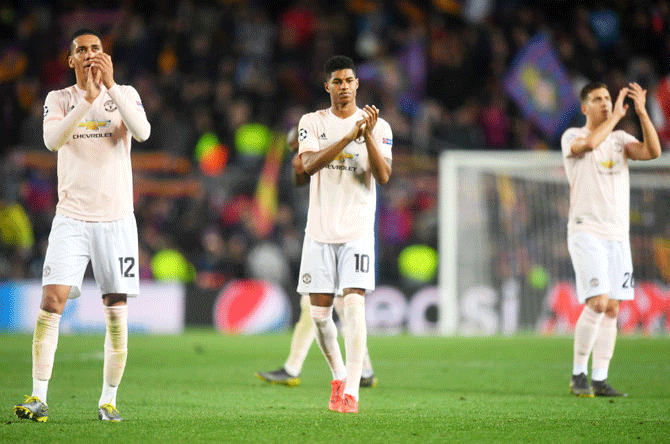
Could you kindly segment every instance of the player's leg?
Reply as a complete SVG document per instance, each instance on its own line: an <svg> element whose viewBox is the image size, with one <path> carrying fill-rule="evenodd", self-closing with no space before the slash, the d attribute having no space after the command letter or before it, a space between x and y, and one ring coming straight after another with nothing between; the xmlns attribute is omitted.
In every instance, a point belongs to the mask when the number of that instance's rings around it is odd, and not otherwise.
<svg viewBox="0 0 670 444"><path fill-rule="evenodd" d="M357 289L348 288L344 290L344 318L343 322L346 326L347 334L344 338L346 358L346 368L348 377L344 388L342 404L339 410L341 412L358 412L359 389L366 347L367 336L365 318L365 305L364 298L365 290L356 288Z"/></svg>
<svg viewBox="0 0 670 444"><path fill-rule="evenodd" d="M374 236L371 234L345 244L338 254L338 275L340 279L340 284L343 289L344 313L343 325L347 333L344 338L346 357L347 378L340 412L358 412L359 390L362 371L367 342L367 333L365 315L365 294L374 289L375 280L374 271Z"/></svg>
<svg viewBox="0 0 670 444"><path fill-rule="evenodd" d="M610 362L614 351L617 333L617 318L619 310L619 300L610 299L593 348L592 371L592 385L595 396L627 396L627 394L619 392L609 385L607 381Z"/></svg>
<svg viewBox="0 0 670 444"><path fill-rule="evenodd" d="M34 333L32 348L33 361L32 365L33 387L32 394L22 403L17 404L13 409L18 418L44 422L48 418L47 395L49 382L53 369L55 353L58 344L60 319L69 297L78 297L85 270L89 260L88 251L88 241L85 235L84 223L57 214L53 220L43 271L43 293Z"/></svg>
<svg viewBox="0 0 670 444"><path fill-rule="evenodd" d="M368 348L366 345L364 353L363 364L360 382L360 387L365 387L374 388L377 384L377 379L374 372L369 354ZM340 332L345 339L347 332L346 330L347 326L345 322L343 322L344 318L344 298L339 294L334 300L334 309L337 314L340 321Z"/></svg>
<svg viewBox="0 0 670 444"><path fill-rule="evenodd" d="M334 322L332 313L333 309L332 305L334 296L333 294L313 293L310 296L310 313L316 329L316 340L331 370L333 379L331 382L331 394L329 402L329 410L334 411L338 409L341 402L345 379L347 375L346 370L337 338L337 329Z"/></svg>
<svg viewBox="0 0 670 444"><path fill-rule="evenodd" d="M570 392L578 396L585 397L593 397L593 393L588 381L588 361L594 346L603 317L608 297L607 295L599 295L588 299L576 324L574 334L573 363L573 370L570 385Z"/></svg>
<svg viewBox="0 0 670 444"><path fill-rule="evenodd" d="M302 295L300 300L301 314L299 319L295 326L290 349L289 355L284 365L284 369L290 374L297 376L301 373L302 366L309 350L315 338L315 328L310 315L310 299L309 295Z"/></svg>
<svg viewBox="0 0 670 444"><path fill-rule="evenodd" d="M100 420L118 421L122 420L117 409L117 392L125 370L128 352L128 312L127 297L137 296L139 292L138 255L137 229L134 215L132 214L118 221L92 224L91 228L92 234L91 262L95 278L102 294L103 312L106 324L106 332L104 344L103 373L103 385L99 402L98 416Z"/></svg>
<svg viewBox="0 0 670 444"><path fill-rule="evenodd" d="M300 381L299 377L304 361L315 338L315 327L310 314L310 300L309 295L302 295L300 301L301 310L299 320L295 325L292 337L289 355L283 367L275 371L261 372L256 373L256 377L272 384L282 384L291 387L299 385Z"/></svg>
<svg viewBox="0 0 670 444"><path fill-rule="evenodd" d="M48 419L47 395L49 382L51 377L59 335L59 327L60 319L70 291L70 287L62 285L48 285L43 287L42 303L38 315L34 332L32 349L33 361L32 369L33 385L32 394L21 403L15 405L14 412L18 418L44 422Z"/></svg>
<svg viewBox="0 0 670 444"><path fill-rule="evenodd" d="M106 324L106 332L104 346L103 369L103 385L99 402L99 419L103 420L118 421L122 420L116 408L116 398L118 389L125 370L128 352L127 299L126 294L109 293L103 296L103 312Z"/></svg>
<svg viewBox="0 0 670 444"><path fill-rule="evenodd" d="M329 403L329 410L336 410L339 404L343 387L343 381L346 377L346 370L337 338L337 329L334 322L332 312L333 299L337 288L336 245L317 242L306 235L304 239L300 271L300 280L297 291L302 294L310 294L310 315L315 326L316 340L331 370L333 377L331 384L331 395Z"/></svg>
<svg viewBox="0 0 670 444"><path fill-rule="evenodd" d="M575 272L577 297L579 301L585 305L576 324L574 334L573 361L573 370L569 388L571 393L581 397L593 397L593 393L587 377L588 373L588 363L607 305L609 295L608 256L606 249L601 240L584 233L578 233L568 237L568 245Z"/></svg>
<svg viewBox="0 0 670 444"><path fill-rule="evenodd" d="M614 351L617 333L617 321L620 300L632 300L634 296L634 286L632 260L630 249L630 242L610 242L610 261L612 265L610 272L610 279L612 283L612 293L606 307L605 313L593 348L592 371L592 387L596 396L626 396L626 394L618 391L611 387L607 381L609 367Z"/></svg>
<svg viewBox="0 0 670 444"><path fill-rule="evenodd" d="M310 295L310 311L311 317L316 328L316 340L326 359L333 375L333 380L341 380L346 377L346 373L341 353L337 339L337 330L332 315L333 306L332 308L333 294L328 294L314 293Z"/></svg>

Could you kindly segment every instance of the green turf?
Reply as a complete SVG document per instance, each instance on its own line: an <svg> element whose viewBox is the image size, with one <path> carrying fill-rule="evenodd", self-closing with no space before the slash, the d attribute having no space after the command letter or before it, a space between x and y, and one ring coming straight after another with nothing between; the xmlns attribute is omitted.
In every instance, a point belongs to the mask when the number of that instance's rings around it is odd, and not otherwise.
<svg viewBox="0 0 670 444"><path fill-rule="evenodd" d="M457 338L369 337L369 345L379 384L377 388L361 390L360 413L345 415L327 411L330 375L321 353L314 344L303 369L301 386L294 388L267 385L253 376L256 370L272 370L282 365L291 340L288 334L236 338L198 329L179 336L131 336L128 364L118 397L118 407L125 420L120 423L102 423L96 420L97 403L101 388L103 336L61 336L49 393L50 418L45 424L15 419L11 407L31 391L31 335L0 335L0 406L0 442L23 443L206 443L400 443L489 442L510 443L542 442L557 443L670 442L670 339L619 337L609 380L616 388L629 392L628 399L577 398L568 394L568 382L571 369L572 343L569 337Z"/></svg>

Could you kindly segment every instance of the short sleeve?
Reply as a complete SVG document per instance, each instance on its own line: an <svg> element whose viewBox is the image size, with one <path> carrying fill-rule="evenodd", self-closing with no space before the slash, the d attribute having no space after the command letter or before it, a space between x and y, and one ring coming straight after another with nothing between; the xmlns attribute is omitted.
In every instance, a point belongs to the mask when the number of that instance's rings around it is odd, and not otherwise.
<svg viewBox="0 0 670 444"><path fill-rule="evenodd" d="M392 131L390 125L384 120L378 120L377 124L375 128L376 136L381 154L383 158L392 159L392 150L393 140Z"/></svg>
<svg viewBox="0 0 670 444"><path fill-rule="evenodd" d="M319 151L319 146L315 124L315 120L307 114L300 119L298 126L298 133L299 153L308 152L314 152Z"/></svg>
<svg viewBox="0 0 670 444"><path fill-rule="evenodd" d="M570 128L564 132L561 138L561 146L563 157L567 157L573 154L571 148L572 143L575 138L579 137L580 133L578 128Z"/></svg>

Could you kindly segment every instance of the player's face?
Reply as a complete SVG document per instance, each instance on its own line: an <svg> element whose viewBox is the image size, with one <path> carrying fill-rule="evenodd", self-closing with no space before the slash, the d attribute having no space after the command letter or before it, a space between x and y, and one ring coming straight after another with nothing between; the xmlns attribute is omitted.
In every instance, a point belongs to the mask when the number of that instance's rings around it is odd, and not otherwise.
<svg viewBox="0 0 670 444"><path fill-rule="evenodd" d="M582 104L582 111L587 118L596 123L604 121L611 115L612 109L612 100L608 90L605 88L599 88L593 90L588 94L586 99Z"/></svg>
<svg viewBox="0 0 670 444"><path fill-rule="evenodd" d="M86 71L91 63L91 57L96 54L102 52L102 45L100 39L94 35L84 34L74 39L71 45L71 52L68 58L68 63L71 69L73 68L78 79L86 77Z"/></svg>
<svg viewBox="0 0 670 444"><path fill-rule="evenodd" d="M355 101L356 95L356 91L358 87L358 80L355 76L353 70L348 68L346 69L338 70L331 73L329 78L325 84L325 89L329 92L331 99L331 103L336 104L343 104Z"/></svg>

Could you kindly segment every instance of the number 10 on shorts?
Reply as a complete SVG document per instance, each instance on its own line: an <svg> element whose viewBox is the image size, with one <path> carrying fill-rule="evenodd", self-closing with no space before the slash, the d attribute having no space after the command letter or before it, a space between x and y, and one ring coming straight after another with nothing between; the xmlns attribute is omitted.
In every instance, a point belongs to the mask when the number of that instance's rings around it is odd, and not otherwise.
<svg viewBox="0 0 670 444"><path fill-rule="evenodd" d="M360 272L367 273L369 270L369 266L370 260L369 255L365 254L354 254L355 258L355 272Z"/></svg>

